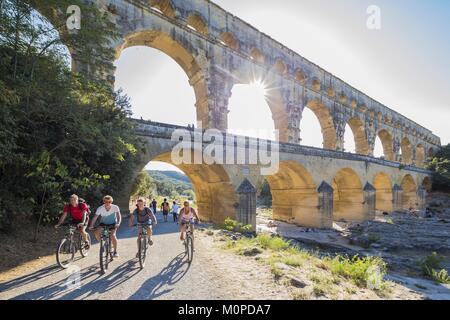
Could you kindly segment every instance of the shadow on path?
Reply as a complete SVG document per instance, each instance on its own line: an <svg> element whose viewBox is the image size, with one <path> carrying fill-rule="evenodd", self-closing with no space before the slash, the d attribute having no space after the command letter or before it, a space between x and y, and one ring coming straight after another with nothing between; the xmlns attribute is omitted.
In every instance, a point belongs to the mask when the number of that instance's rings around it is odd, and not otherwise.
<svg viewBox="0 0 450 320"><path fill-rule="evenodd" d="M113 289L127 281L139 273L140 269L134 260L130 260L125 262L110 273L107 272L104 276L100 275L98 265L94 265L83 269L80 271L79 278L81 286L77 289L69 289L68 284L68 277L47 286L20 295L13 298L15 300L23 300L27 299L40 300L56 299L71 300L79 298L87 298L94 294L101 294Z"/></svg>
<svg viewBox="0 0 450 320"><path fill-rule="evenodd" d="M169 287L177 283L186 275L190 268L190 265L185 258L186 256L185 252L181 253L172 260L167 267L164 268L160 273L145 281L142 285L129 299L134 300L152 300L170 292L174 289Z"/></svg>

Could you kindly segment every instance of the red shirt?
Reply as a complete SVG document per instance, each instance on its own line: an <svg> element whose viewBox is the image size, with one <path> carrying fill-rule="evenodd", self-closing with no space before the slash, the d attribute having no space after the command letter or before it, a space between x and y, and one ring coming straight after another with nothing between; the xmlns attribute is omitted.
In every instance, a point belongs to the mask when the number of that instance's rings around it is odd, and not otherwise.
<svg viewBox="0 0 450 320"><path fill-rule="evenodd" d="M75 206L77 207L73 207L71 204L65 205L64 209L64 213L70 213L72 218L72 219L81 221L83 218L83 212L87 212L88 210L87 204L83 203L80 205ZM81 211L80 209L81 207Z"/></svg>

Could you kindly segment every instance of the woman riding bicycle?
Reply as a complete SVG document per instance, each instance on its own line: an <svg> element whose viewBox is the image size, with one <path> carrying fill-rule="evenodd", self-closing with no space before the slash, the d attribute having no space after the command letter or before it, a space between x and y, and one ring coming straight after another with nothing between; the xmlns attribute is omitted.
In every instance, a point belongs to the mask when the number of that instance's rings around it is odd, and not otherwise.
<svg viewBox="0 0 450 320"><path fill-rule="evenodd" d="M130 216L129 223L129 227L132 227L134 223L134 219L136 218L138 224L145 225L147 226L147 234L149 245L153 245L152 234L152 224L157 225L157 220L155 216L150 208L145 206L143 200L139 199L137 202L137 207L134 211ZM138 250L139 250L140 239L142 231L142 228L138 228L138 240L137 238Z"/></svg>
<svg viewBox="0 0 450 320"><path fill-rule="evenodd" d="M194 218L199 222L201 221L200 220L195 209L190 207L189 201L185 201L184 206L180 211L179 215L178 222L180 225L180 240L183 241L184 239L184 234L186 231L186 225L190 223L190 228L192 235L193 238L194 234Z"/></svg>

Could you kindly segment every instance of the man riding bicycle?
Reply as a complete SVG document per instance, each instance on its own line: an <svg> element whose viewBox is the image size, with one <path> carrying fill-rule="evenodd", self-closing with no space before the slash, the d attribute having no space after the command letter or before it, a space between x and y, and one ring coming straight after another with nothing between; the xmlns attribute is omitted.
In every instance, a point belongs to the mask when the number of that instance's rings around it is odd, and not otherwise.
<svg viewBox="0 0 450 320"><path fill-rule="evenodd" d="M157 225L157 220L155 216L150 208L145 206L143 200L139 199L137 202L137 207L134 211L130 216L129 223L130 229L134 223L134 219L136 218L138 224L142 224L147 226L147 233L148 241L149 245L153 245L152 234L152 224ZM141 228L138 228L138 240L137 238L138 249L139 251L139 247L142 230ZM139 257L139 254L136 255Z"/></svg>
<svg viewBox="0 0 450 320"><path fill-rule="evenodd" d="M117 238L116 233L121 223L121 217L120 210L118 206L113 204L113 198L108 195L103 198L103 205L98 208L92 221L89 228L89 229L93 231L96 220L100 217L100 228L95 229L94 234L96 239L99 241L101 236L102 228L106 228L111 229L111 239L114 250L113 257L118 257L117 250Z"/></svg>
<svg viewBox="0 0 450 320"><path fill-rule="evenodd" d="M55 226L55 229L58 229L64 222L68 214L70 214L71 220L71 224L77 225L80 233L85 244L85 248L88 248L90 244L87 238L86 227L88 223L89 219L89 215L88 214L89 210L86 203L80 203L78 195L72 194L69 200L69 204L64 206L63 213L58 222Z"/></svg>
<svg viewBox="0 0 450 320"><path fill-rule="evenodd" d="M193 238L194 236L194 218L199 222L201 221L200 220L195 209L190 207L189 201L185 201L184 203L184 207L180 210L178 220L178 224L180 224L180 240L183 241L184 239L184 234L186 231L186 226L189 222L190 224L190 228L192 236Z"/></svg>

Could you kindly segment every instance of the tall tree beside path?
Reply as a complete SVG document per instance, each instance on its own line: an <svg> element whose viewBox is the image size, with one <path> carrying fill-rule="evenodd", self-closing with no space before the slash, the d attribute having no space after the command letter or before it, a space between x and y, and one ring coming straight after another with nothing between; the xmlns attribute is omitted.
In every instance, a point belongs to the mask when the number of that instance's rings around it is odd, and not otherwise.
<svg viewBox="0 0 450 320"><path fill-rule="evenodd" d="M77 193L85 197L89 203L99 203L102 195L106 193L116 194L123 183L132 178L137 152L143 149L135 136L132 124L129 120L130 107L128 98L119 92L114 92L107 80L97 76L103 70L111 67L114 53L108 47L109 37L114 37L115 31L108 19L92 5L85 4L81 1L49 0L0 0L0 196L0 230L11 231L16 222L23 220L36 222L35 238L38 237L40 224L54 222L69 194ZM83 27L77 34L71 35L64 30L67 5L78 4L83 10ZM77 52L77 58L96 68L92 73L73 74L70 69L69 52ZM40 13L51 18L49 23ZM54 17L48 12L56 12Z"/></svg>

